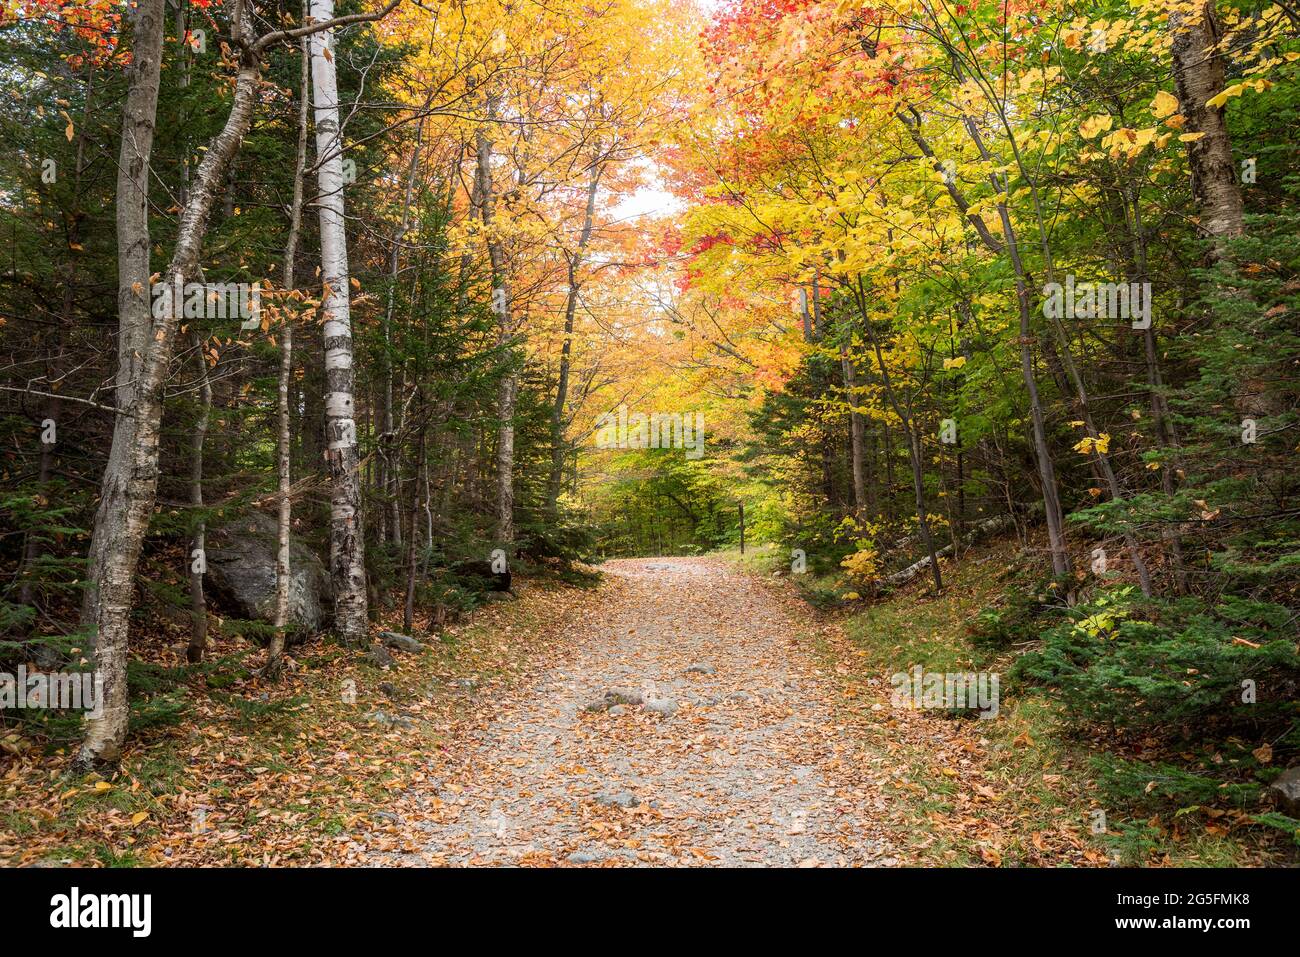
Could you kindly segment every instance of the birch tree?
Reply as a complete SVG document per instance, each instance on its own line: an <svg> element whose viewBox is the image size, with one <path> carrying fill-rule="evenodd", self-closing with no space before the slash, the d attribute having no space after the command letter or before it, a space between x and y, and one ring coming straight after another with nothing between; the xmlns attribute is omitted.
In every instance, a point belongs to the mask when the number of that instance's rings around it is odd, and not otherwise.
<svg viewBox="0 0 1300 957"><path fill-rule="evenodd" d="M313 104L316 133L318 200L323 288L326 456L331 485L330 571L333 584L336 634L347 644L360 644L368 631L368 617L358 449L354 397L355 377L345 219L342 141L333 32L325 29L313 35L310 42ZM334 12L333 0L311 0L310 15L317 23L331 20Z"/></svg>
<svg viewBox="0 0 1300 957"><path fill-rule="evenodd" d="M1222 32L1213 1L1181 0L1169 14L1169 28L1173 36L1171 54L1175 86L1180 111L1186 118L1186 130L1194 136L1187 139L1187 152L1194 194L1201 209L1201 229L1215 240L1240 234L1243 228L1243 203L1223 108L1210 102L1224 90L1225 70L1223 57L1218 47Z"/></svg>
<svg viewBox="0 0 1300 957"><path fill-rule="evenodd" d="M478 195L480 218L487 245L491 269L492 291L492 307L498 321L498 340L503 349L508 348L513 339L511 300L505 252L500 238L494 234L495 196L491 169L493 146L488 130L496 121L498 103L490 92L485 92L485 121L477 127L475 138L476 152L475 183ZM497 454L497 539L507 549L514 541L514 418L517 399L518 377L513 371L508 371L502 378L499 386L497 415L499 422Z"/></svg>

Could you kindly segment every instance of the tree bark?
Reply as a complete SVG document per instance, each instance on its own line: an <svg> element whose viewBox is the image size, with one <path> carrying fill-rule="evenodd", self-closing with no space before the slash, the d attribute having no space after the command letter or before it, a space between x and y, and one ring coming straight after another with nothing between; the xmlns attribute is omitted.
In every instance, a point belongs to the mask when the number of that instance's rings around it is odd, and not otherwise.
<svg viewBox="0 0 1300 957"><path fill-rule="evenodd" d="M1016 295L1019 318L1019 338L1022 378L1029 400L1033 447L1038 468L1045 510L1049 545L1054 574L1061 578L1070 574L1071 564L1064 538L1062 510L1054 466L1047 441L1045 421L1034 368L1031 296L1023 263L1005 202L999 203L997 209L1004 236L1002 241L993 236L980 215L971 213L963 193L956 182L947 177L944 184L959 210L969 220L983 244L996 255L1006 255L1014 270ZM912 109L911 120L899 115L913 141L934 164L935 170L943 170L933 150L922 134L920 113ZM985 163L991 159L971 119L963 117L964 125ZM994 191L1002 192L998 184L993 182Z"/></svg>
<svg viewBox="0 0 1300 957"><path fill-rule="evenodd" d="M1181 12L1170 12L1169 27L1173 36L1171 54L1176 93L1187 132L1205 134L1186 144L1194 194L1201 211L1200 227L1214 240L1239 235L1243 229L1243 202L1225 117L1222 108L1208 106L1207 102L1224 90L1225 77L1224 61L1216 45L1222 31L1216 15L1213 0L1208 0L1191 17ZM1213 256L1220 254L1217 243Z"/></svg>
<svg viewBox="0 0 1300 957"><path fill-rule="evenodd" d="M937 559L933 537L929 524L924 493L922 448L918 429L911 411L911 401L906 409L893 385L893 380L886 365L879 339L875 336L866 305L866 294L859 276L853 292L877 361L884 393L904 429L907 441L913 482L914 502L920 536L929 558L936 594L944 589Z"/></svg>
<svg viewBox="0 0 1300 957"><path fill-rule="evenodd" d="M191 441L191 505L196 511L196 524L191 544L190 561L191 636L187 651L187 660L192 663L202 662L206 648L207 630L207 614L204 590L204 571L206 564L206 521L202 514L204 506L203 485L203 466L204 446L212 409L213 394L200 334L195 333L193 337L199 369L201 408Z"/></svg>
<svg viewBox="0 0 1300 957"><path fill-rule="evenodd" d="M151 349L170 352L171 329L163 328L165 342L151 342L148 198L151 154L155 130L163 38L164 0L140 0L134 25L129 85L124 109L116 197L119 329L114 435L93 528L82 620L91 628L96 668L102 681L101 717L89 719L77 761L84 766L118 760L130 713L126 679L127 634L137 561L153 501L157 477L157 421L160 416L160 387L151 391L143 379ZM156 416L149 404L159 405Z"/></svg>
<svg viewBox="0 0 1300 957"><path fill-rule="evenodd" d="M133 48L127 97L124 107L116 189L116 228L118 251L118 292L119 326L115 405L119 412L115 424L114 441L105 473L105 485L112 475L114 492L127 479L135 426L134 417L123 415L135 402L135 386L147 352L150 323L150 236L148 220L150 161L155 130L163 36L163 0L144 0L138 6L132 32ZM100 531L101 523L118 522L124 517L121 512L106 511L106 497L101 497L88 558L88 571L81 618L83 627L91 631L91 643L99 637L95 634L99 571L111 534L107 527Z"/></svg>
<svg viewBox="0 0 1300 957"><path fill-rule="evenodd" d="M840 346L840 357L845 386L846 400L849 406L850 420L850 461L856 518L864 517L867 501L864 468L864 422L861 413L856 410L857 394L856 369L847 343Z"/></svg>
<svg viewBox="0 0 1300 957"><path fill-rule="evenodd" d="M417 457L412 467L409 524L407 543L405 600L403 614L403 631L409 634L413 625L416 587L418 578L417 547L418 540L419 502L421 491L420 475L423 468L427 470L425 438L425 430L422 426L417 447ZM400 483L396 483L394 491L400 491Z"/></svg>
<svg viewBox="0 0 1300 957"><path fill-rule="evenodd" d="M331 483L330 569L334 592L335 632L346 645L362 645L369 631L358 449L355 416L355 377L344 208L342 143L333 32L325 29L312 35L310 41L317 158L324 316L326 456ZM334 0L310 0L310 15L317 23L333 19Z"/></svg>
<svg viewBox="0 0 1300 957"><path fill-rule="evenodd" d="M394 380L392 356L392 324L395 308L395 291L401 264L401 251L410 223L410 212L419 165L425 123L423 117L418 124L411 160L408 167L399 223L393 239L389 267L389 287L387 291L383 328L384 346L384 383L381 448L385 451L381 457L381 486L386 499L386 521L381 515L381 525L388 524L388 537L381 528L380 543L389 540L400 548L402 541L402 527L394 458L390 445L395 435L394 402Z"/></svg>

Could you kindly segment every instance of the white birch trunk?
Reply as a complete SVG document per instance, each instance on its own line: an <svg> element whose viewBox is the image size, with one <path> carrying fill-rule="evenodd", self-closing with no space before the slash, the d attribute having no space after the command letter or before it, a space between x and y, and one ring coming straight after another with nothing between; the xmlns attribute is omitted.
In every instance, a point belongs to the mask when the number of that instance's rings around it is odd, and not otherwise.
<svg viewBox="0 0 1300 957"><path fill-rule="evenodd" d="M1225 62L1217 44L1222 31L1213 2L1207 2L1189 12L1170 11L1169 28L1172 35L1171 56L1176 93L1188 133L1202 133L1201 138L1186 143L1194 194L1201 211L1200 228L1215 241L1238 235L1243 231L1243 200L1223 109L1206 105L1225 87ZM1211 254L1217 258L1222 252L1221 242L1216 244Z"/></svg>
<svg viewBox="0 0 1300 957"><path fill-rule="evenodd" d="M331 501L330 569L334 592L336 633L346 644L363 643L368 631L367 600L358 449L355 419L353 345L350 318L350 296L344 210L342 144L333 33L331 29L311 35L310 46L317 157L323 291L326 453L332 488ZM334 17L334 0L311 0L310 16L319 23Z"/></svg>
<svg viewBox="0 0 1300 957"><path fill-rule="evenodd" d="M504 251L498 238L493 235L495 200L491 170L492 142L486 130L496 120L496 103L489 92L485 95L486 109L485 121L476 132L476 184L478 189L481 217L491 265L493 306L498 318L498 341L504 347L508 347L513 337L510 290ZM517 401L517 375L510 371L501 380L498 391L497 414L499 425L497 456L497 536L499 543L509 551L514 539L513 513L514 509L514 419Z"/></svg>

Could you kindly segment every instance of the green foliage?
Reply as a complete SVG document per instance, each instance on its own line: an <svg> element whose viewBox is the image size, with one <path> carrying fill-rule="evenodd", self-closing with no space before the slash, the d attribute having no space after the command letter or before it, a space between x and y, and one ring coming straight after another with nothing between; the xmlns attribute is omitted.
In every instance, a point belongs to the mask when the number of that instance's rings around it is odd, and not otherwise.
<svg viewBox="0 0 1300 957"><path fill-rule="evenodd" d="M1165 762L1143 762L1110 755L1097 755L1092 761L1103 806L1123 809L1135 819L1123 820L1108 814L1108 826L1120 835L1116 843L1128 855L1134 855L1148 843L1154 845L1153 835L1148 833L1152 826L1142 818L1152 814L1171 814L1173 820L1190 815L1199 815L1210 821L1220 820L1225 812L1232 812L1241 820L1280 831L1300 845L1300 822L1277 811L1259 811L1262 792L1261 779L1268 776L1265 769L1239 745L1226 747L1231 756L1227 760L1216 750L1190 768ZM1225 774L1234 776L1225 781Z"/></svg>
<svg viewBox="0 0 1300 957"><path fill-rule="evenodd" d="M251 698L235 694L212 692L213 699L233 709L237 726L241 729L247 731L263 725L274 724L285 719L306 705L308 699L302 696L295 696L273 699L265 695L260 698Z"/></svg>
<svg viewBox="0 0 1300 957"><path fill-rule="evenodd" d="M1043 581L1034 585L1026 586L1011 585L997 605L983 609L967 626L967 632L973 644L986 649L1005 650L1016 644L1035 640L1044 626L1046 616L1058 608L1059 604L1047 582Z"/></svg>
<svg viewBox="0 0 1300 957"><path fill-rule="evenodd" d="M1172 739L1192 742L1215 740L1217 736L1238 732L1266 737L1284 732L1297 717L1296 692L1300 685L1300 659L1293 639L1276 634L1274 623L1285 609L1237 601L1208 606L1197 600L1142 600L1130 587L1103 591L1071 611L1068 620L1044 631L1042 647L1018 659L1012 676L1038 685L1063 703L1068 720L1076 724L1098 723L1127 731L1160 730ZM1243 700L1252 686L1257 698L1253 704Z"/></svg>

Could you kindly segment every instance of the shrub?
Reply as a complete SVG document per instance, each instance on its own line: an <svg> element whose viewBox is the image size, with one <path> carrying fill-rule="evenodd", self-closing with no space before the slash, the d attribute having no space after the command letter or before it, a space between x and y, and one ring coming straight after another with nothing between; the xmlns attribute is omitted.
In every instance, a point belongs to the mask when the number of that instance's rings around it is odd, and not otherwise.
<svg viewBox="0 0 1300 957"><path fill-rule="evenodd" d="M1118 730L1137 731L1157 728L1180 741L1208 740L1240 730L1254 737L1284 735L1297 717L1296 692L1300 684L1300 656L1293 641L1280 638L1271 625L1284 610L1268 604L1227 600L1211 607L1195 599L1168 601L1140 598L1129 588L1106 590L1070 612L1069 619L1044 631L1042 648L1020 657L1012 671L1013 677L1035 683L1067 705L1068 720L1077 725L1098 722Z"/></svg>

